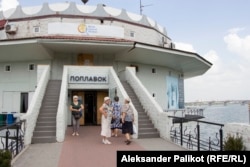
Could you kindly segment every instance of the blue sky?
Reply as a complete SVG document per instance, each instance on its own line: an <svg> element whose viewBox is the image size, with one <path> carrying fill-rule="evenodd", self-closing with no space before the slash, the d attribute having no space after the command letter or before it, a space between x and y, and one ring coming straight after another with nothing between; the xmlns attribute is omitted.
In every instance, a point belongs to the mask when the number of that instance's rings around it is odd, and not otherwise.
<svg viewBox="0 0 250 167"><path fill-rule="evenodd" d="M194 51L211 62L213 66L208 72L201 76L185 80L185 101L228 100L237 100L250 99L250 23L249 19L250 13L250 1L246 0L170 0L141 0L143 7L142 13L154 20L159 24L166 28L168 35L173 41L178 49ZM89 0L88 5L104 4L116 8L123 8L130 12L140 14L140 0ZM51 3L66 2L66 0L42 0L38 1L30 0L0 0L0 10L5 10L9 8L14 7L18 4L22 6L35 6L47 2ZM81 0L67 0L76 2L78 4L82 4Z"/></svg>

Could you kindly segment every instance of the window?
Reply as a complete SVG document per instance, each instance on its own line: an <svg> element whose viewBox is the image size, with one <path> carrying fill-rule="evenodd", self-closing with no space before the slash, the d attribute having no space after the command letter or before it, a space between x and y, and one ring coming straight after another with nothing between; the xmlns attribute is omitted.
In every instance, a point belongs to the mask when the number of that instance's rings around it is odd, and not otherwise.
<svg viewBox="0 0 250 167"><path fill-rule="evenodd" d="M154 68L152 68L152 73L156 73L156 69Z"/></svg>
<svg viewBox="0 0 250 167"><path fill-rule="evenodd" d="M29 64L29 71L31 71L35 70L35 65L33 64Z"/></svg>
<svg viewBox="0 0 250 167"><path fill-rule="evenodd" d="M9 65L5 65L5 70L6 72L10 72L11 70L11 66Z"/></svg>
<svg viewBox="0 0 250 167"><path fill-rule="evenodd" d="M130 37L134 37L133 38L135 37L135 32L134 31L130 31Z"/></svg>
<svg viewBox="0 0 250 167"><path fill-rule="evenodd" d="M38 26L34 26L33 29L34 34L35 33L39 33L40 31L40 27Z"/></svg>

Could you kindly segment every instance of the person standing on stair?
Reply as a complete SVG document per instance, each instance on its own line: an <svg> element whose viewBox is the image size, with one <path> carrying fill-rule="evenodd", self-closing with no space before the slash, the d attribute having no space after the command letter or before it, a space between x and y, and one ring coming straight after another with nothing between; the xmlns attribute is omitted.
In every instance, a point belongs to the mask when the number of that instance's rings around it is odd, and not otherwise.
<svg viewBox="0 0 250 167"><path fill-rule="evenodd" d="M134 115L133 110L129 103L130 103L130 98L125 98L125 101L123 106L122 107L122 133L125 134L126 141L125 142L128 146L131 142L131 136L133 133L133 129Z"/></svg>
<svg viewBox="0 0 250 167"><path fill-rule="evenodd" d="M101 136L103 137L102 142L104 144L111 144L111 143L108 139L110 136L111 138L111 125L112 113L112 109L113 111L111 104L110 106L110 102L111 102L109 97L105 97L104 99L104 103L103 104L99 109L100 113L102 113L101 122Z"/></svg>
<svg viewBox="0 0 250 167"><path fill-rule="evenodd" d="M78 99L78 96L74 95L76 96L73 96L73 100L70 106L70 110L72 113L73 130L73 132L72 136L79 136L79 131L80 121L79 121L82 114L81 113L84 109L84 108L83 104L80 103Z"/></svg>

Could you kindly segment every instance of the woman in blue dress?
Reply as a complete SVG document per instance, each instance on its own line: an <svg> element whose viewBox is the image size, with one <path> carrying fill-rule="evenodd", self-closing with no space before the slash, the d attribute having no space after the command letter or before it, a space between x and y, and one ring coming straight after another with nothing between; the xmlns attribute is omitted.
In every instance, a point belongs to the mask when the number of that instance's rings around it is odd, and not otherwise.
<svg viewBox="0 0 250 167"><path fill-rule="evenodd" d="M113 136L117 137L119 132L119 129L123 128L122 127L122 125L120 121L121 115L121 109L122 107L120 103L119 102L119 97L117 96L114 97L114 102L112 103L113 111L113 117L114 121L111 125L112 135Z"/></svg>

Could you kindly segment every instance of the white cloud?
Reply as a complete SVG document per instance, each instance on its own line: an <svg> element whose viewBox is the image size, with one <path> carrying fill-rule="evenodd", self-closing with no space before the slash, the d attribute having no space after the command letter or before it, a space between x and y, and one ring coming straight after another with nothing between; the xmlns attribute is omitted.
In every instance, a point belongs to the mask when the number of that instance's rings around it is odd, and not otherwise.
<svg viewBox="0 0 250 167"><path fill-rule="evenodd" d="M250 61L250 35L248 35L242 38L236 33L232 32L234 33L230 33L224 37L224 40L227 45L228 50L238 55L243 57L249 61Z"/></svg>
<svg viewBox="0 0 250 167"><path fill-rule="evenodd" d="M241 31L245 30L245 28L241 27L238 27L230 29L228 31L229 34L235 34L240 32Z"/></svg>
<svg viewBox="0 0 250 167"><path fill-rule="evenodd" d="M185 80L185 101L197 101L204 100L202 101L211 100L241 100L250 99L250 91L249 87L250 83L250 65L249 67L250 59L250 35L246 35L241 37L237 34L244 29L238 28L229 30L228 33L224 38L224 41L227 47L228 51L225 51L225 55L219 55L215 50L211 50L207 52L204 56L204 58L211 62L213 65L206 73L201 76L196 77Z"/></svg>
<svg viewBox="0 0 250 167"><path fill-rule="evenodd" d="M4 11L9 9L14 8L19 5L19 1L17 0L0 0L0 11L3 10Z"/></svg>

